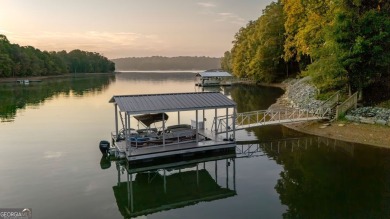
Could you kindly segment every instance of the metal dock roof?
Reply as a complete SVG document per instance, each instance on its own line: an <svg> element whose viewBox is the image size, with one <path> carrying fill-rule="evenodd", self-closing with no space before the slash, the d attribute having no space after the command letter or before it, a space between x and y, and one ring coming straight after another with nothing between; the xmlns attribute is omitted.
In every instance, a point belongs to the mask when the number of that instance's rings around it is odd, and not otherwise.
<svg viewBox="0 0 390 219"><path fill-rule="evenodd" d="M214 72L201 72L196 75L196 76L205 77L232 77L232 75L230 73L226 72L216 71L212 71Z"/></svg>
<svg viewBox="0 0 390 219"><path fill-rule="evenodd" d="M202 93L179 93L157 94L128 95L113 96L109 102L112 103L116 103L121 111L133 114L155 113L160 112L166 112L185 111L201 109L207 109L226 108L235 107L236 103L232 100L228 98L224 95L218 92L204 92Z"/></svg>

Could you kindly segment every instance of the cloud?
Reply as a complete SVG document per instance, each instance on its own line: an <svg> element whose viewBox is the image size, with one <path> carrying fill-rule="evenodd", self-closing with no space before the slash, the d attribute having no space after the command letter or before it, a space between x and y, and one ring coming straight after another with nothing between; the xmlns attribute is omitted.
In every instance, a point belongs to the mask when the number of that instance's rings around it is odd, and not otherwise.
<svg viewBox="0 0 390 219"><path fill-rule="evenodd" d="M218 17L215 21L220 22L229 22L233 24L238 24L236 25L244 26L246 24L246 20L243 18L235 14L227 12L219 12L221 13L217 13Z"/></svg>
<svg viewBox="0 0 390 219"><path fill-rule="evenodd" d="M202 7L207 8L213 8L217 6L213 3L209 2L198 2L197 4Z"/></svg>
<svg viewBox="0 0 390 219"><path fill-rule="evenodd" d="M219 22L229 22L229 23L241 26L243 26L246 24L246 20L239 16L233 13L227 12L217 12L213 9L217 7L216 6L214 3L208 2L197 2L198 5L202 7L202 9L200 13L209 15L217 17L214 21Z"/></svg>
<svg viewBox="0 0 390 219"><path fill-rule="evenodd" d="M7 34L11 33L11 32L3 29L2 30L0 26L0 33L3 34Z"/></svg>
<svg viewBox="0 0 390 219"><path fill-rule="evenodd" d="M158 35L129 32L106 32L92 31L68 33L62 32L52 32L46 31L44 32L24 33L17 35L9 35L10 42L21 44L21 46L30 45L42 50L53 51L59 51L63 50L70 51L75 49L79 49L94 52L98 52L103 55L108 56L116 51L121 50L129 52L134 51L147 50L156 51L167 47L166 43Z"/></svg>
<svg viewBox="0 0 390 219"><path fill-rule="evenodd" d="M246 22L245 19L235 14L227 12L220 12L222 13L218 13L219 17L216 21L223 22L229 22L233 24L236 24L241 26L245 25Z"/></svg>

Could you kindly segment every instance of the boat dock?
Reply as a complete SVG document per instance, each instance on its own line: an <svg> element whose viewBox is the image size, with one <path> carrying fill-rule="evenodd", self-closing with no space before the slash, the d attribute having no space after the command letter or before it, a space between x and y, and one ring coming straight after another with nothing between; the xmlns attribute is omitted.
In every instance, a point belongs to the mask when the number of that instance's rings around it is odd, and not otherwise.
<svg viewBox="0 0 390 219"><path fill-rule="evenodd" d="M230 73L220 70L206 70L208 71L198 73L196 76L196 81L195 85L200 87L217 86L230 86L232 85L231 80L233 77Z"/></svg>
<svg viewBox="0 0 390 219"><path fill-rule="evenodd" d="M204 129L204 124L205 118L199 118L198 111L210 110L214 111L216 118L218 109L226 109L226 114L231 108L235 113L236 109L236 103L219 92L207 92L203 93L179 93L161 94L113 96L109 103L113 103L115 108L115 131L112 135L112 142L116 150L117 156L124 157L130 162L142 162L154 160L158 158L169 158L181 156L190 156L200 153L211 153L229 150L235 150L236 145L235 140L235 131L230 135L226 134L220 135L210 132ZM180 124L180 112L184 111L194 111L194 116L195 120L191 120L192 125ZM168 118L167 112L177 112L178 120L178 124L173 126L166 127L166 121ZM133 129L130 119L132 117L143 123L147 127L144 129ZM150 128L150 125L157 121L162 123L162 127L158 129ZM119 121L123 125L122 132L119 128Z"/></svg>
<svg viewBox="0 0 390 219"><path fill-rule="evenodd" d="M32 79L20 79L15 81L18 83L23 84L28 84L32 82L42 82L42 80L34 79L36 80Z"/></svg>

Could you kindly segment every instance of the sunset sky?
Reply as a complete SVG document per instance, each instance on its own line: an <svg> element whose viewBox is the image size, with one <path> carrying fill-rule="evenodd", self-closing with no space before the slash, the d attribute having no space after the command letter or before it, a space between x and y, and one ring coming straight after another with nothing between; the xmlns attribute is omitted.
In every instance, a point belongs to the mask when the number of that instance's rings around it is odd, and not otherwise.
<svg viewBox="0 0 390 219"><path fill-rule="evenodd" d="M42 50L54 51L78 49L97 52L109 58L132 57L137 57L158 55L167 56L201 56L222 57L224 52L231 49L235 33L249 21L257 19L265 7L273 1L269 0L217 0L211 1L191 0L58 0L0 0L1 4L0 11L0 34L6 35L9 40L22 46L30 45Z"/></svg>

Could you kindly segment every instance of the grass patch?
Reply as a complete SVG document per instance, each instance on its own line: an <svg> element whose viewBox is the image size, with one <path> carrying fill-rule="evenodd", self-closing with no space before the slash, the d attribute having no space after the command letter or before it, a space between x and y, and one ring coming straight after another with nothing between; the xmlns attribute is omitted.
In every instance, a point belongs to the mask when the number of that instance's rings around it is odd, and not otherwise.
<svg viewBox="0 0 390 219"><path fill-rule="evenodd" d="M390 100L385 100L387 101L380 102L380 103L376 105L376 107L380 107L390 109Z"/></svg>
<svg viewBox="0 0 390 219"><path fill-rule="evenodd" d="M316 99L319 100L325 101L329 99L330 97L336 93L336 91L332 91L328 92L322 93L316 95Z"/></svg>

